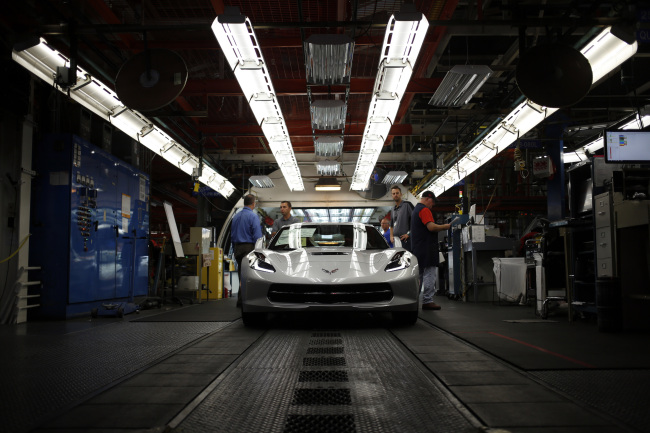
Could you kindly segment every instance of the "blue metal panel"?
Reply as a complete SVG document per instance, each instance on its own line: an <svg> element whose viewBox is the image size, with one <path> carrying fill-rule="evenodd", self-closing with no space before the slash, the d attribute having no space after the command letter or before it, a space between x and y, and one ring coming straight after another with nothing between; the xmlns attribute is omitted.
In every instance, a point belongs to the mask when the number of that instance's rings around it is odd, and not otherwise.
<svg viewBox="0 0 650 433"><path fill-rule="evenodd" d="M58 136L49 136L41 142L35 143L33 167L38 175L32 185L32 210L30 231L32 235L30 242L30 265L42 266L41 271L33 271L35 278L44 282L44 287L40 294L40 313L52 317L64 317L67 303L68 272L70 227L69 223L72 147Z"/></svg>
<svg viewBox="0 0 650 433"><path fill-rule="evenodd" d="M146 175L78 137L69 135L51 135L38 145L34 164L40 176L35 185L33 197L32 240L43 248L32 248L30 263L42 266L41 279L46 282L42 292L40 313L50 317L64 318L87 312L107 301L124 299L134 295L146 295L148 291L148 238L149 220L148 205L149 181Z"/></svg>

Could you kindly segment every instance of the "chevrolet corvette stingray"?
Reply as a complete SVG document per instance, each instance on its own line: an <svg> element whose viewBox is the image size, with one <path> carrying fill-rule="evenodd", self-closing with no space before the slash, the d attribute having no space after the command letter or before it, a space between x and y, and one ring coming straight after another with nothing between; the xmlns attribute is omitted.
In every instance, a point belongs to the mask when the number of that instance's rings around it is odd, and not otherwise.
<svg viewBox="0 0 650 433"><path fill-rule="evenodd" d="M254 250L242 261L241 308L244 325L258 325L264 321L268 312L335 311L391 312L395 322L406 325L415 324L418 316L419 276L417 258L404 248L390 248L381 233L373 225L358 223L299 223L281 228L266 247L263 238L259 239Z"/></svg>

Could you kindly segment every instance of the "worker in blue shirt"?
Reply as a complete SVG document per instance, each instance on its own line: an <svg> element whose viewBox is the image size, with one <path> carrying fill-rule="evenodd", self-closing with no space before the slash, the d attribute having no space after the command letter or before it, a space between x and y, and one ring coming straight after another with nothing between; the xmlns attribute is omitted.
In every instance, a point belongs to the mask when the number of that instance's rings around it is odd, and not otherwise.
<svg viewBox="0 0 650 433"><path fill-rule="evenodd" d="M255 243L262 235L261 227L259 217L253 210L256 204L255 196L249 194L244 197L244 208L234 216L231 225L231 241L233 245L234 254L238 269L238 273L241 289L241 273L242 261L250 252L254 250ZM238 296L237 307L242 302L238 292Z"/></svg>
<svg viewBox="0 0 650 433"><path fill-rule="evenodd" d="M383 231L383 235L390 247L393 248L394 246L390 239L390 220L387 218L385 218L381 220L381 227Z"/></svg>

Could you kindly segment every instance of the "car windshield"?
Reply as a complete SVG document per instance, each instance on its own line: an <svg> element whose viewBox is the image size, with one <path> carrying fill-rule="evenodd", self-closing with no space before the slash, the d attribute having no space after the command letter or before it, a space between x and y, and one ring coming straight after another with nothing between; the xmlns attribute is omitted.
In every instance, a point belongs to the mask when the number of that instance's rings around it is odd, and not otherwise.
<svg viewBox="0 0 650 433"><path fill-rule="evenodd" d="M385 239L377 229L371 225L353 224L304 224L283 227L272 240L268 248L272 250L290 250L301 248L341 247L360 249L385 249L389 248Z"/></svg>

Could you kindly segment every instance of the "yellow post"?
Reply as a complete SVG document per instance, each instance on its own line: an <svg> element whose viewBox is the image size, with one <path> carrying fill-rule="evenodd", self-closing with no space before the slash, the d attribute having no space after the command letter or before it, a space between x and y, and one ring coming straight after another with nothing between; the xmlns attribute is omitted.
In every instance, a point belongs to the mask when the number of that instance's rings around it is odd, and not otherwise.
<svg viewBox="0 0 650 433"><path fill-rule="evenodd" d="M200 288L204 283L211 292L207 292L207 299L218 299L222 298L223 288L223 249L215 247L210 249L211 255L214 259L210 261L210 266L206 266L205 260L202 268L199 267L199 263L197 261L197 274L201 268ZM206 291L199 290L197 297L204 300L206 299ZM199 255L199 260L203 260L203 257ZM209 285L208 282L208 272L209 274Z"/></svg>

